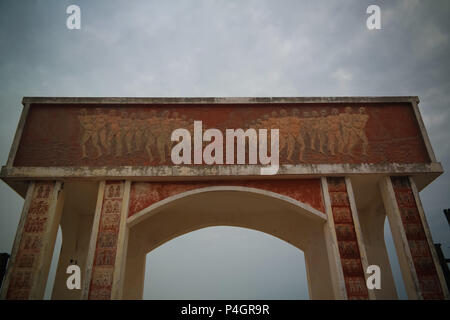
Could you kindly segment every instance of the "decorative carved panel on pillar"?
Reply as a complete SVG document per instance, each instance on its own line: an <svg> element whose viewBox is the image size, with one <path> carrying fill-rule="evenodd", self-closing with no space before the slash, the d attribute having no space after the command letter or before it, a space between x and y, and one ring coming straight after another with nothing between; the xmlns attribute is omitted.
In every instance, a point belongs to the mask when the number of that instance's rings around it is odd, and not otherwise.
<svg viewBox="0 0 450 320"><path fill-rule="evenodd" d="M106 182L102 206L96 246L94 258L93 267L89 293L89 299L96 300L110 300L111 294L115 261L116 257L117 245L121 215L122 204L124 191L124 182L115 182Z"/></svg>
<svg viewBox="0 0 450 320"><path fill-rule="evenodd" d="M346 178L327 178L327 181L331 204L335 230L338 243L339 251L346 287L348 299L369 299L368 291L366 286L364 273L353 219L345 179Z"/></svg>
<svg viewBox="0 0 450 320"><path fill-rule="evenodd" d="M415 270L418 278L423 299L443 299L444 297L437 272L428 243L416 203L416 201L408 177L391 177L393 187L403 226L410 250Z"/></svg>
<svg viewBox="0 0 450 320"><path fill-rule="evenodd" d="M48 222L50 215L50 210L49 210L51 198L54 187L54 182L40 182L35 184L31 202L27 213L18 250L15 259L15 263L11 272L11 277L7 293L7 299L18 299L22 300L29 299L35 277L38 272L38 261L42 252L45 235L51 226Z"/></svg>

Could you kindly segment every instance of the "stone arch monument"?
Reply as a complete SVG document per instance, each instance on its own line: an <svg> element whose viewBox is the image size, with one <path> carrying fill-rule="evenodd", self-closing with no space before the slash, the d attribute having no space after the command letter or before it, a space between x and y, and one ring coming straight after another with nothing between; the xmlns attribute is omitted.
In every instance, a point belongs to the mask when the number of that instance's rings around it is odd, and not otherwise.
<svg viewBox="0 0 450 320"><path fill-rule="evenodd" d="M419 112L417 97L263 98L45 98L32 97L23 99L24 107L7 163L1 170L1 178L25 199L24 205L1 294L3 299L42 299L47 279L58 227L61 226L63 240L52 297L58 299L142 299L146 254L158 246L182 234L206 227L223 225L244 227L268 233L288 242L304 252L310 297L314 299L397 299L396 290L384 240L384 221L388 217L407 293L410 299L448 299L449 295L418 193L443 172L441 164L436 160ZM204 130L214 128L223 133L230 129L279 129L279 168L275 175L261 175L262 165L251 161L249 137L244 161L207 163L202 157L189 163L173 164L171 155L175 142L171 141L171 133L179 127L193 133L194 145L192 156L207 145L204 141L195 147L195 121L201 121ZM68 290L66 268L75 263L82 269L82 286L80 290ZM369 290L366 285L368 265L378 265L381 269L381 289ZM224 145L215 151L215 156L229 148ZM230 146L237 148L238 139Z"/></svg>

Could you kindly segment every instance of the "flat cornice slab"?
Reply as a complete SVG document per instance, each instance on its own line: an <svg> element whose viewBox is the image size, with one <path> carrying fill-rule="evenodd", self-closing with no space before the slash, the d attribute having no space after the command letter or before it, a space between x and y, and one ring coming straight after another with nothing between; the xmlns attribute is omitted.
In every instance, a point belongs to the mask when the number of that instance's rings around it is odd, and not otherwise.
<svg viewBox="0 0 450 320"><path fill-rule="evenodd" d="M414 177L419 190L423 189L443 173L442 165L438 162L426 164L398 164L394 163L386 164L358 164L330 164L308 165L282 165L277 175L259 175L261 166L247 165L211 166L195 167L191 166L127 167L12 167L2 166L0 174L0 178L24 198L28 181L41 180L86 181L119 180L146 181L193 181L246 180L271 180L317 178L324 176L373 176L409 175Z"/></svg>
<svg viewBox="0 0 450 320"><path fill-rule="evenodd" d="M116 104L250 104L299 103L388 103L406 103L419 102L418 96L387 96L355 97L344 96L340 97L23 97L22 104Z"/></svg>
<svg viewBox="0 0 450 320"><path fill-rule="evenodd" d="M77 178L98 178L102 179L131 178L152 178L156 180L169 180L179 178L199 178L204 177L220 179L228 177L235 177L239 179L243 177L256 177L266 179L279 179L285 177L303 177L335 175L380 174L439 174L443 173L442 165L438 163L422 164L424 163L408 164L388 163L390 164L317 164L295 165L281 165L276 175L261 175L260 171L262 167L257 165L225 165L203 166L143 166L137 167L131 166L109 167L10 167L2 166L0 178L29 179Z"/></svg>

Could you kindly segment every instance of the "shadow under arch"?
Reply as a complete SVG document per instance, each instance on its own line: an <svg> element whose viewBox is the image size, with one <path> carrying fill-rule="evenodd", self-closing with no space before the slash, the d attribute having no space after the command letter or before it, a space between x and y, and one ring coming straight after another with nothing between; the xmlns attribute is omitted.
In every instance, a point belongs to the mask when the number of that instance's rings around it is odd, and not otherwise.
<svg viewBox="0 0 450 320"><path fill-rule="evenodd" d="M325 214L307 205L288 197L258 189L242 187L231 187L221 186L203 188L190 191L170 197L152 205L128 219L128 240L123 295L123 299L141 299L143 294L143 286L145 274L145 260L146 254L164 243L184 234L207 227L218 226L229 226L246 228L267 233L291 244L304 252L308 283L309 296L313 299L333 299L333 292L324 231L324 227L326 220Z"/></svg>

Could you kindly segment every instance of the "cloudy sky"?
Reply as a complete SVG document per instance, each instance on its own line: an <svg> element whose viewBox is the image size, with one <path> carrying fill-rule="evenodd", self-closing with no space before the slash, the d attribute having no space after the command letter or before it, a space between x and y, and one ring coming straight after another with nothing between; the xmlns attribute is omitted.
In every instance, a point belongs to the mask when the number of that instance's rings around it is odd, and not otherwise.
<svg viewBox="0 0 450 320"><path fill-rule="evenodd" d="M450 170L450 63L450 0L394 0L386 1L344 0L340 1L262 0L210 0L160 1L1 0L0 5L0 162L5 165L21 110L22 96L225 96L328 96L417 95L421 98L420 109L437 157L446 170ZM153 272L146 275L145 298L270 298L299 299L308 298L303 253L270 235L238 228L217 227L201 230L173 240L148 255L148 262ZM450 176L446 172L421 193L434 241L442 243L446 256L450 257L450 230L441 210L450 207ZM0 252L10 252L23 200L3 183L0 187ZM366 26L366 9L372 3L381 7L382 30L368 30ZM66 29L66 7L75 3L81 7L81 30ZM396 262L392 260L400 297L405 297ZM386 236L391 257L395 257L390 237Z"/></svg>

